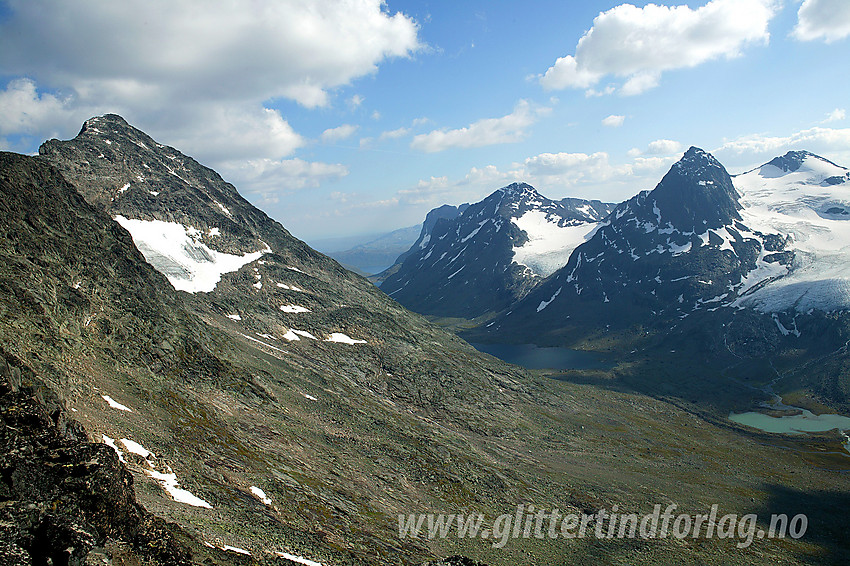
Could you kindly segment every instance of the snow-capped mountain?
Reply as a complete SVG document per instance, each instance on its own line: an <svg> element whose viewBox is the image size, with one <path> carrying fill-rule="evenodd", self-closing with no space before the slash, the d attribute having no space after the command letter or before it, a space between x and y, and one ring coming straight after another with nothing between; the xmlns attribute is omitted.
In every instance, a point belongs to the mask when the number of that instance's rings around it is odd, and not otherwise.
<svg viewBox="0 0 850 566"><path fill-rule="evenodd" d="M468 469L445 462L468 462L468 434L480 422L507 429L533 390L524 372L479 353L462 340L401 307L370 283L303 243L243 198L215 172L138 130L115 114L90 119L74 140L45 142L38 157L12 156L0 163L0 215L6 228L0 238L1 337L0 356L49 382L60 397L79 409L78 417L94 439L107 445L131 466L141 502L168 520L191 527L202 553L204 540L256 556L309 556L314 564L417 563L434 557L434 550L416 541L400 541L384 518L417 505L436 509L448 483L479 493L482 501L499 501L503 488L481 488L477 474L509 467L480 459ZM421 446L422 435L441 439L439 452ZM381 499L372 499L366 487L381 476ZM440 472L423 476L423 468Z"/></svg>
<svg viewBox="0 0 850 566"><path fill-rule="evenodd" d="M793 261L787 265L775 265L751 275L752 284L747 292L741 292L736 305L750 306L767 313L786 312L834 311L850 309L850 171L816 155L803 151L795 151L779 157L764 165L734 178L735 185L741 193L742 215L744 222L754 229L776 232L788 236L788 249L793 252Z"/></svg>
<svg viewBox="0 0 850 566"><path fill-rule="evenodd" d="M808 152L791 152L751 171L732 178L712 155L692 146L651 192L643 192L618 206L587 242L577 248L566 265L484 329L490 337L518 334L532 340L555 340L555 336L611 326L652 325L669 328L687 318L720 311L730 316L743 309L764 313L781 336L798 335L797 314L819 312L827 313L850 309L850 175L847 170Z"/></svg>
<svg viewBox="0 0 850 566"><path fill-rule="evenodd" d="M423 228L423 235L400 260L380 285L383 291L412 310L432 315L471 317L501 310L522 297L545 277L551 274L566 263L573 249L592 235L600 220L609 213L613 205L600 202L571 199L556 201L544 197L528 184L516 183L496 191L483 200L460 210L455 218L442 216L435 221L428 232Z"/></svg>
<svg viewBox="0 0 850 566"><path fill-rule="evenodd" d="M790 263L792 255L786 251L787 238L772 231L760 231L747 225L742 218L738 192L725 168L710 154L692 146L670 170L654 190L641 193L621 204L605 219L589 240L574 251L567 264L492 324L492 333L519 325L538 329L541 333L572 324L628 324L656 317L670 319L687 317L696 311L713 309L730 304L740 294L752 288L758 281L753 273L772 273Z"/></svg>
<svg viewBox="0 0 850 566"><path fill-rule="evenodd" d="M457 206L449 205L443 205L428 212L425 219L422 224L418 237L413 244L396 257L392 265L383 271L370 278L374 282L379 286L388 278L397 272L401 267L405 259L412 254L428 245L433 229L437 222L442 219L453 220L459 216L469 205L468 202Z"/></svg>

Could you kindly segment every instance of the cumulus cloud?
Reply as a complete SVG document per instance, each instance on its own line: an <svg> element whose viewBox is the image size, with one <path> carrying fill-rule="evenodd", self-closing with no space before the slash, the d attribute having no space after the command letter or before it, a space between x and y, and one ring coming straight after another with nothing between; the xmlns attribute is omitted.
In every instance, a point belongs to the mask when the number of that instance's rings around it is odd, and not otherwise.
<svg viewBox="0 0 850 566"><path fill-rule="evenodd" d="M616 115L609 115L601 121L602 125L609 127L619 127L623 125L626 116Z"/></svg>
<svg viewBox="0 0 850 566"><path fill-rule="evenodd" d="M675 69L693 67L713 59L739 56L743 47L753 43L765 43L769 40L768 24L775 12L774 0L713 0L700 8L692 9L685 5L672 7L649 4L641 8L626 3L599 14L591 27L578 42L574 54L559 58L538 80L545 89L585 88L591 96L603 93L612 88L601 91L590 89L608 75L625 80L618 90L622 95L635 95L657 86L662 72Z"/></svg>
<svg viewBox="0 0 850 566"><path fill-rule="evenodd" d="M0 114L0 136L22 132L41 131L55 127L56 122L64 117L67 100L48 93L38 93L34 82L26 78L12 80L0 94L0 106L3 110Z"/></svg>
<svg viewBox="0 0 850 566"><path fill-rule="evenodd" d="M850 35L850 4L845 0L804 0L798 11L798 22L791 33L795 38L802 41L823 40L828 43L840 40Z"/></svg>
<svg viewBox="0 0 850 566"><path fill-rule="evenodd" d="M397 139L405 136L410 133L410 128L401 127L396 129L382 132L379 137L379 140L393 139Z"/></svg>
<svg viewBox="0 0 850 566"><path fill-rule="evenodd" d="M682 151L682 144L677 141L666 139L659 139L649 143L645 152L646 154L655 155L666 155L678 153Z"/></svg>
<svg viewBox="0 0 850 566"><path fill-rule="evenodd" d="M533 108L528 102L523 100L518 103L512 113L499 118L482 119L466 127L451 130L443 129L415 136L411 143L411 148L430 153L442 151L453 148L467 148L517 142L525 138L527 128L536 122L539 116L549 110L548 108Z"/></svg>
<svg viewBox="0 0 850 566"><path fill-rule="evenodd" d="M334 143L349 138L358 130L358 126L349 124L344 124L338 127L326 129L320 136L321 140L326 143Z"/></svg>
<svg viewBox="0 0 850 566"><path fill-rule="evenodd" d="M179 127L163 132L171 143L190 155L203 156L203 160L218 163L224 161L237 159L264 158L275 159L290 155L298 148L304 145L305 141L276 110L250 105L230 105L208 104L195 110L200 116L186 116L187 120L195 124L190 130Z"/></svg>
<svg viewBox="0 0 850 566"><path fill-rule="evenodd" d="M267 100L290 99L308 108L329 105L332 91L360 77L376 72L380 64L392 58L407 57L421 48L416 22L401 13L392 14L381 0L361 0L331 3L320 0L282 0L274 2L239 0L216 4L214 10L205 0L127 0L120 2L81 0L69 3L46 0L8 0L0 30L0 74L14 78L0 94L3 100L0 137L20 136L47 137L60 130L60 135L71 137L86 118L111 111L120 114L155 137L219 168L232 159L247 158L281 164L275 170L292 173L298 163L284 160L305 143L303 139L278 112L264 107ZM322 179L322 166L299 170L292 185L299 185L311 173ZM356 94L347 101L356 106L364 100Z"/></svg>
<svg viewBox="0 0 850 566"><path fill-rule="evenodd" d="M250 186L250 193L260 195L265 203L275 203L279 194L306 188L314 188L325 182L341 179L350 173L346 165L306 161L298 158L281 160L265 159L256 159L224 162L220 165L223 176L238 184Z"/></svg>
<svg viewBox="0 0 850 566"><path fill-rule="evenodd" d="M405 56L419 48L417 24L400 13L392 15L383 9L381 0L329 3L318 0L265 2L236 1L217 4L213 10L205 0L128 0L118 3L92 0L58 3L47 0L10 0L10 15L0 30L0 63L6 73L33 73L38 81L79 87L83 85L118 97L123 79L131 75L164 99L189 95L216 99L289 97L310 108L328 103L327 89L349 83L354 78L375 72L379 63L387 58Z"/></svg>
<svg viewBox="0 0 850 566"><path fill-rule="evenodd" d="M823 123L829 123L846 119L846 109L837 108L830 112L827 116L827 118L823 120Z"/></svg>
<svg viewBox="0 0 850 566"><path fill-rule="evenodd" d="M733 157L743 156L748 159L756 159L771 158L787 151L804 149L820 154L850 156L850 128L839 129L819 127L814 127L782 136L772 136L761 134L756 134L740 137L726 142L713 152L722 159L723 154Z"/></svg>

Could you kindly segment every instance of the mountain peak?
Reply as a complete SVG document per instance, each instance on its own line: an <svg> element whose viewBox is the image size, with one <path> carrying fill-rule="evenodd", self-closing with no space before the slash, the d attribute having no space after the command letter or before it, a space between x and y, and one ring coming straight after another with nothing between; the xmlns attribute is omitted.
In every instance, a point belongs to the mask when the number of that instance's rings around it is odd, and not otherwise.
<svg viewBox="0 0 850 566"><path fill-rule="evenodd" d="M522 182L516 182L499 189L497 190L509 194L520 194L529 191L536 193L536 189L530 185L526 183Z"/></svg>
<svg viewBox="0 0 850 566"><path fill-rule="evenodd" d="M124 118L117 114L108 114L110 113L90 118L84 122L78 135L85 133L107 133L103 131L108 129L112 131L116 128L127 129L134 129Z"/></svg>
<svg viewBox="0 0 850 566"><path fill-rule="evenodd" d="M695 146L691 146L684 154L682 158L673 167L680 169L696 174L703 174L709 169L715 168L725 170L718 160L711 154Z"/></svg>
<svg viewBox="0 0 850 566"><path fill-rule="evenodd" d="M500 199L506 199L512 202L520 202L531 199L538 199L542 197L533 186L523 182L517 182L498 189L493 195L499 195Z"/></svg>
<svg viewBox="0 0 850 566"><path fill-rule="evenodd" d="M808 157L819 157L807 151L789 151L782 156L777 157L766 164L772 165L780 169L784 172L796 172L802 165L804 160Z"/></svg>
<svg viewBox="0 0 850 566"><path fill-rule="evenodd" d="M682 230L703 232L706 228L720 227L740 218L738 211L740 207L738 200L739 196L726 169L709 153L697 147L691 147L685 153L681 160L674 165L648 197L659 206L665 220Z"/></svg>

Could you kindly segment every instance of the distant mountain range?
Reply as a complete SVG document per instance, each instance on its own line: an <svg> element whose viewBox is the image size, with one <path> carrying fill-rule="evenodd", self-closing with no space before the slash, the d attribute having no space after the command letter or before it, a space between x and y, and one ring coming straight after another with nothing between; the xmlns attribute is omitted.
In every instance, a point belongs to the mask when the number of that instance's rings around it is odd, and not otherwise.
<svg viewBox="0 0 850 566"><path fill-rule="evenodd" d="M620 326L655 321L665 324L707 311L753 309L772 317L779 334L797 333L795 320L802 315L850 310L850 177L847 170L807 152L792 152L733 179L716 159L699 149L691 147L653 191L643 192L617 207L587 242L575 250L568 263L492 323L491 330L496 335L501 329L536 328L540 335L575 324L587 329L588 320Z"/></svg>
<svg viewBox="0 0 850 566"><path fill-rule="evenodd" d="M377 237L369 238L366 242L338 250L334 249L320 250L352 270L366 276L377 274L392 266L399 256L409 249L421 233L422 224L395 230Z"/></svg>

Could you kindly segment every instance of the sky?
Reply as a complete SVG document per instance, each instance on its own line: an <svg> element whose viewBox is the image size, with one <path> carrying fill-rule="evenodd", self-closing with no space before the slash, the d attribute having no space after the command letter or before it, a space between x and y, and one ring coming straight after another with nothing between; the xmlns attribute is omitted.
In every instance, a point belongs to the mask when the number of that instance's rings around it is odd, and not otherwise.
<svg viewBox="0 0 850 566"><path fill-rule="evenodd" d="M123 0L0 0L0 149L32 154L45 139L74 137L86 118L112 112L164 143L215 169L249 200L306 241L379 233L419 223L437 205L477 201L510 182L526 181L550 198L576 197L618 202L654 185L691 144L712 152L734 175L793 149L807 149L850 168L850 0L706 0L683 3L625 3L603 1L409 0Z"/></svg>

